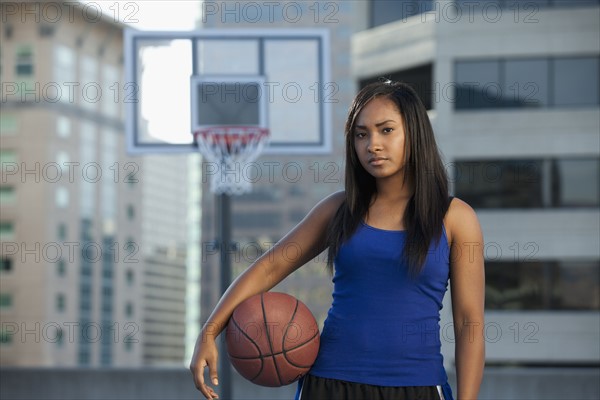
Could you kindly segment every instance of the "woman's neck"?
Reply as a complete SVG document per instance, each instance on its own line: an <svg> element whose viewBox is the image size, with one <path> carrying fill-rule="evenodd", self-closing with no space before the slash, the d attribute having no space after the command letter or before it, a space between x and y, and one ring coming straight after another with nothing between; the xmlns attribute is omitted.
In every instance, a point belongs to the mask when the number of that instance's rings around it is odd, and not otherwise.
<svg viewBox="0 0 600 400"><path fill-rule="evenodd" d="M378 179L376 182L376 187L377 191L376 195L376 199L380 201L387 202L407 201L414 194L414 186L412 183L412 179L406 179L406 181L402 175L391 179Z"/></svg>

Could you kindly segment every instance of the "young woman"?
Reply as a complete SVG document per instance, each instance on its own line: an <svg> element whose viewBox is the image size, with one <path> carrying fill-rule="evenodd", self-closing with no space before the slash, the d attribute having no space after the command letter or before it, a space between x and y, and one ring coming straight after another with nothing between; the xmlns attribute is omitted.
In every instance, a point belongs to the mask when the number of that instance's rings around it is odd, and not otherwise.
<svg viewBox="0 0 600 400"><path fill-rule="evenodd" d="M248 297L268 290L325 249L329 249L329 264L334 275L333 302L323 329L319 354L314 365L299 387L299 396L303 399L453 399L440 352L439 312L449 279L454 325L458 399L477 399L484 363L483 313L484 295L483 239L476 214L465 202L448 196L448 182L425 108L414 91L408 85L387 81L372 84L361 90L352 104L346 125L346 162L345 191L333 194L323 200L286 236L235 280L221 299L199 335L190 367L197 387L208 400L219 396L205 381L204 374L207 367L212 384L217 385L217 348L215 339L224 328L235 307ZM282 252L290 242L300 246L303 255L292 263Z"/></svg>

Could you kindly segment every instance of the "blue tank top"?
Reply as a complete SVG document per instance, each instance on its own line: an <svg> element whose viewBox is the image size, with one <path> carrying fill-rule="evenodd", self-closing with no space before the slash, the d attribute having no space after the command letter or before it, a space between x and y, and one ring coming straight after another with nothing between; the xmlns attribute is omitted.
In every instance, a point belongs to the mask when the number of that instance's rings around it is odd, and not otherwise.
<svg viewBox="0 0 600 400"><path fill-rule="evenodd" d="M342 245L335 259L333 301L323 328L319 353L310 373L316 376L381 386L419 386L442 385L447 381L441 353L440 328L439 323L443 297L446 291L449 277L449 250L445 231L439 241L432 240L428 256L421 272L415 279L408 274L407 265L401 260L407 232L378 229L361 223L351 238Z"/></svg>

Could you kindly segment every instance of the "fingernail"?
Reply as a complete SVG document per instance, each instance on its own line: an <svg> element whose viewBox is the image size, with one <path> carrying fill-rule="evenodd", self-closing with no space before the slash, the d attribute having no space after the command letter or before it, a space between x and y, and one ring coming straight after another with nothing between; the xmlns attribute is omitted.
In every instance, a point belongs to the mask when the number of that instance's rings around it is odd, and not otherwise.
<svg viewBox="0 0 600 400"><path fill-rule="evenodd" d="M216 385L218 385L218 379L216 378L213 379L213 384Z"/></svg>

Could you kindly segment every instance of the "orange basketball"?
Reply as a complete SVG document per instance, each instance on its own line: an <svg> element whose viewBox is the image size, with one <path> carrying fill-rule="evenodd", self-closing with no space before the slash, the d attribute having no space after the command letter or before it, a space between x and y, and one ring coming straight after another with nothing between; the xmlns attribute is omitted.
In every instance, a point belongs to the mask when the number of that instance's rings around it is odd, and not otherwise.
<svg viewBox="0 0 600 400"><path fill-rule="evenodd" d="M235 309L226 329L226 340L230 361L237 371L245 378L258 385L276 387L291 384L307 373L315 361L319 348L320 336L317 322L308 308L296 298L287 294L267 292L253 296L243 302Z"/></svg>

